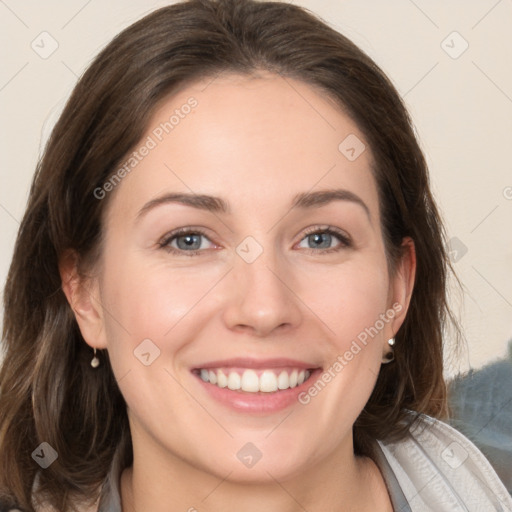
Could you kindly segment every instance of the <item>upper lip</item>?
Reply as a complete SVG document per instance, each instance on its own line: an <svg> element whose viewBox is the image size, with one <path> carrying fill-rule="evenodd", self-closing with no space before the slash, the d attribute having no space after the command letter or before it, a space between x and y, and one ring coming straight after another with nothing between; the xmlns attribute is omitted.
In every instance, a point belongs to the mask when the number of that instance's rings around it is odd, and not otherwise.
<svg viewBox="0 0 512 512"><path fill-rule="evenodd" d="M265 359L243 358L231 358L228 359L205 362L193 368L196 369L209 369L227 367L236 367L257 369L261 369L283 367L290 367L304 369L315 369L320 367L314 363L301 361L287 358L269 358Z"/></svg>

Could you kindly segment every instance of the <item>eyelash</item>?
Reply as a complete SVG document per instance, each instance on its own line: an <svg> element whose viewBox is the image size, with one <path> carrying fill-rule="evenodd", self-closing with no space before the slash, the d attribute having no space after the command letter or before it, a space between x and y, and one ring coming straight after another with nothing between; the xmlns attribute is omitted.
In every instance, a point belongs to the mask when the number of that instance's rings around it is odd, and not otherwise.
<svg viewBox="0 0 512 512"><path fill-rule="evenodd" d="M177 238L188 235L199 235L203 236L209 240L208 235L200 228L195 229L193 228L187 227L185 228L180 228L170 233L161 240L158 244L159 247L170 253L189 256L190 257L195 256L204 251L205 250L198 250L186 251L170 247L170 243ZM326 233L335 237L341 242L339 246L328 249L319 250L311 249L307 249L305 250L311 254L324 254L337 252L345 248L351 247L352 243L348 236L336 228L330 226L319 228L319 226L307 229L302 239L314 234L322 234Z"/></svg>

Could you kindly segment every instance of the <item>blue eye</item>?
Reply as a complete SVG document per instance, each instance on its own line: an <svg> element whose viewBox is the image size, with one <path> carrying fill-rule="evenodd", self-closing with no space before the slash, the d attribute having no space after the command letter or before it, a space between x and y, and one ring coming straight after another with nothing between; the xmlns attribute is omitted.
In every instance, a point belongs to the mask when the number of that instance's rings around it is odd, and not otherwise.
<svg viewBox="0 0 512 512"><path fill-rule="evenodd" d="M182 228L171 233L158 244L164 249L168 250L168 252L184 254L187 256L193 256L201 252L201 237L207 238L206 234L199 229ZM177 248L170 245L176 240Z"/></svg>
<svg viewBox="0 0 512 512"><path fill-rule="evenodd" d="M324 228L313 228L306 232L306 236L302 240L311 240L314 246L320 249L320 252L309 247L305 248L314 253L329 253L336 252L351 246L351 241L346 235L334 228L330 227ZM339 240L339 245L332 247L330 246L333 238Z"/></svg>
<svg viewBox="0 0 512 512"><path fill-rule="evenodd" d="M200 229L185 228L181 228L168 234L162 241L158 243L159 247L171 253L186 256L194 256L198 255L205 250L202 243L202 238L209 239L205 232ZM314 254L322 254L336 252L348 247L352 245L350 238L342 232L335 228L329 226L324 228L315 227L307 231L301 242L304 240L308 240L312 241L313 247L306 247L307 251ZM333 239L338 240L338 245L331 247ZM176 241L176 246L171 245Z"/></svg>

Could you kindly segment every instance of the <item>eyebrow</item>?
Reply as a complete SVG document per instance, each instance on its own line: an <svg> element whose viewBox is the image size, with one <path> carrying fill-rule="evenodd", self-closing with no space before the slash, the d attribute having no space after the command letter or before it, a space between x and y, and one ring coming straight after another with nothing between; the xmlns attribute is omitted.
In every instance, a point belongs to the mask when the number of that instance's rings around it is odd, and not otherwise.
<svg viewBox="0 0 512 512"><path fill-rule="evenodd" d="M231 210L229 205L223 198L203 194L183 193L168 193L154 199L145 204L139 211L136 218L138 220L151 210L161 205L176 203L207 211L218 214L231 214ZM370 220L371 218L369 208L363 200L357 195L349 190L341 189L331 189L312 192L300 193L294 196L291 203L290 209L303 209L318 208L326 205L334 201L346 201L354 203L362 207Z"/></svg>

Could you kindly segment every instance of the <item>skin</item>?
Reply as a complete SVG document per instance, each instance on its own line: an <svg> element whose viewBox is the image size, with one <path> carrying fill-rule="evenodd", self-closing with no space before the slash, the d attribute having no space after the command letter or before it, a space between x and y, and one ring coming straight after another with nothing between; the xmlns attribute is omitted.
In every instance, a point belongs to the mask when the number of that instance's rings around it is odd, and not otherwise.
<svg viewBox="0 0 512 512"><path fill-rule="evenodd" d="M92 347L108 350L114 373L127 404L134 451L134 465L123 472L121 483L123 511L236 511L362 510L392 511L383 479L373 460L353 455L352 426L371 394L388 344L404 320L412 289L416 264L412 240L404 239L404 255L393 278L388 274L370 147L351 162L337 148L349 133L365 141L356 124L321 93L302 82L264 73L254 77L226 75L187 86L160 104L142 141L192 95L199 103L113 190L105 219L105 240L102 256L89 279L80 279L69 258L60 265L64 288L86 342ZM235 411L211 399L189 370L202 362L233 357L288 357L315 363L326 370L360 333L398 302L403 308L307 406L297 403L280 412L253 416ZM231 214L212 213L176 203L156 206L136 221L138 211L149 201L167 192L193 192L220 196L230 204ZM351 201L335 201L317 208L290 210L290 201L296 193L341 188L358 195L370 211ZM208 236L199 238L200 254L173 253L158 244L172 230L187 226L204 228ZM318 242L305 229L333 225L351 238L351 246L345 246L335 237ZM148 337L160 349L160 356L148 367L134 357L134 349ZM238 255L235 248L249 235L264 249L260 256L250 264ZM258 447L263 457L249 469L235 455L248 441ZM182 239L170 243L175 250L186 246ZM339 248L327 254L325 248Z"/></svg>

